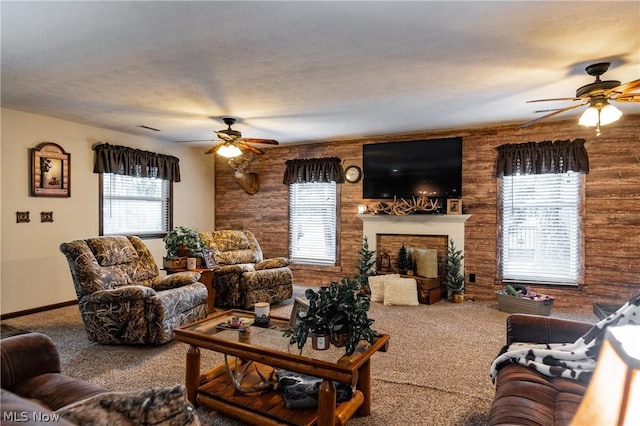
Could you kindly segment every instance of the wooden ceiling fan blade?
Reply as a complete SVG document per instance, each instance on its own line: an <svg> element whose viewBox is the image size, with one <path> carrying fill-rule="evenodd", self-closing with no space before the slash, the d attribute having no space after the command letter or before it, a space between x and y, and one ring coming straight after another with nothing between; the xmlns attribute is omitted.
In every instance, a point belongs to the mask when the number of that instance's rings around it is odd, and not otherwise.
<svg viewBox="0 0 640 426"><path fill-rule="evenodd" d="M609 100L616 102L636 102L636 103L640 102L640 93L636 94L631 94L623 95L618 97L612 98Z"/></svg>
<svg viewBox="0 0 640 426"><path fill-rule="evenodd" d="M221 139L225 141L232 141L238 138L229 135L221 131L215 131L216 135Z"/></svg>
<svg viewBox="0 0 640 426"><path fill-rule="evenodd" d="M640 90L640 79L634 80L613 88L605 91L604 94L606 96L612 94L618 93L622 95L626 95L630 92L637 90Z"/></svg>
<svg viewBox="0 0 640 426"><path fill-rule="evenodd" d="M526 101L526 103L542 102L555 101L574 101L581 100L580 98L572 97L569 97L565 98L558 98L540 99L536 100Z"/></svg>
<svg viewBox="0 0 640 426"><path fill-rule="evenodd" d="M254 147L241 141L237 141L236 144L240 149L246 150L256 154L264 154L264 151L256 147Z"/></svg>
<svg viewBox="0 0 640 426"><path fill-rule="evenodd" d="M587 104L586 102L581 104L575 105L569 107L563 108L546 115L527 122L520 125L521 128L527 127L537 122L551 117L562 113L585 105Z"/></svg>
<svg viewBox="0 0 640 426"><path fill-rule="evenodd" d="M223 144L218 144L207 150L204 154L211 154L217 152L217 151L222 145Z"/></svg>
<svg viewBox="0 0 640 426"><path fill-rule="evenodd" d="M275 140L270 139L266 139L246 138L242 138L238 140L241 140L242 142L249 143L255 143L264 144L275 145L279 145L279 142Z"/></svg>

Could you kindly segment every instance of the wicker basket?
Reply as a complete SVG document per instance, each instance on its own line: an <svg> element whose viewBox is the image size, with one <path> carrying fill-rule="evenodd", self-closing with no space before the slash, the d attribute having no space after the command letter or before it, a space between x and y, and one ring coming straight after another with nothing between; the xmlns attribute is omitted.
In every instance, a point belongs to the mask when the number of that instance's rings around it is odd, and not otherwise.
<svg viewBox="0 0 640 426"><path fill-rule="evenodd" d="M345 347L349 339L349 334L347 333L339 333L336 338L331 337L331 343L336 347Z"/></svg>
<svg viewBox="0 0 640 426"><path fill-rule="evenodd" d="M511 313L519 313L534 314L548 316L550 315L554 301L554 299L534 300L513 296L507 293L506 290L501 290L496 292L498 299L498 306L500 311Z"/></svg>

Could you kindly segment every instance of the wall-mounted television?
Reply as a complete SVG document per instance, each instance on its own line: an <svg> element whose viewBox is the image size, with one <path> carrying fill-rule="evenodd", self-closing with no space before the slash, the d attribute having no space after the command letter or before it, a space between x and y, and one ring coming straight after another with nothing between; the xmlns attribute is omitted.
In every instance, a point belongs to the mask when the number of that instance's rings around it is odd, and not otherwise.
<svg viewBox="0 0 640 426"><path fill-rule="evenodd" d="M411 198L416 197L462 198L462 137L370 144L363 145L363 199Z"/></svg>

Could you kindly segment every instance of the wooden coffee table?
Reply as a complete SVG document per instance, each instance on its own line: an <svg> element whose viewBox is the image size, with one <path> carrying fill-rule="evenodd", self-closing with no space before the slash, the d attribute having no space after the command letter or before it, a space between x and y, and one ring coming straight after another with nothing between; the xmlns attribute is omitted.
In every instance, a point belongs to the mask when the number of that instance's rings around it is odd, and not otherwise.
<svg viewBox="0 0 640 426"><path fill-rule="evenodd" d="M308 341L301 354L295 345L288 345L289 338L282 336L289 323L289 318L272 317L268 327L248 326L248 332L218 328L220 324L235 316L248 320L253 320L253 312L238 310L230 310L217 313L197 322L175 330L176 340L190 345L186 357L186 384L189 401L196 405L203 406L248 423L258 425L288 424L309 426L315 424L320 426L343 425L356 413L361 416L369 416L371 409L370 371L370 357L378 351L387 351L389 336L382 333L371 345L363 341L352 356L345 356L345 348L332 347L325 351L314 351ZM261 393L242 393L235 389L224 363L201 374L200 349L215 351L237 359L238 365L253 360L257 368L265 378L275 369L282 369L323 378L319 393L318 408L288 410L279 390L272 390ZM336 390L333 382L347 383L355 387L353 398L336 406ZM250 384L260 382L258 374L253 373L244 379Z"/></svg>

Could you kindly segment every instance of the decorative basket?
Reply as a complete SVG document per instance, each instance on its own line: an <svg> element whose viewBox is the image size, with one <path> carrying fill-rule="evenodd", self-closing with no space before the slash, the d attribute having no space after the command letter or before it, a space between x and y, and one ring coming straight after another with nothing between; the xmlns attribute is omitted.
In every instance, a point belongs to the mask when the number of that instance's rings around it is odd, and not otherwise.
<svg viewBox="0 0 640 426"><path fill-rule="evenodd" d="M349 339L349 334L347 333L339 333L336 338L331 337L331 342L334 346L339 347L345 347Z"/></svg>
<svg viewBox="0 0 640 426"><path fill-rule="evenodd" d="M498 306L500 311L511 313L522 313L549 316L551 312L554 301L554 298L547 298L540 300L534 300L515 296L508 294L506 290L501 290L496 292L498 300Z"/></svg>

